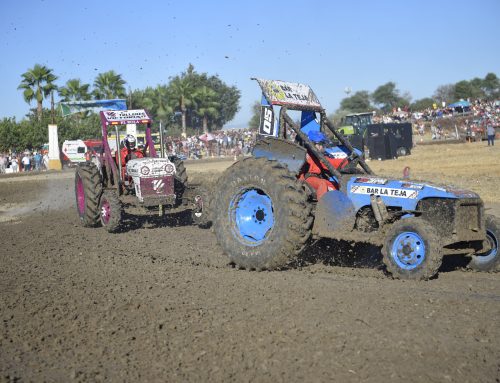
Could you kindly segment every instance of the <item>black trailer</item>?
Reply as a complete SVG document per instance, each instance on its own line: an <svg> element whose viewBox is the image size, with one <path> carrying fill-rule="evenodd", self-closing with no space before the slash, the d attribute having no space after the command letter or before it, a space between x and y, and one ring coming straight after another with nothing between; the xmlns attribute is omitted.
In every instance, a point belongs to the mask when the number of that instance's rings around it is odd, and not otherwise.
<svg viewBox="0 0 500 383"><path fill-rule="evenodd" d="M365 134L365 143L369 151L369 155L370 159L391 159L411 154L411 150L413 146L412 135L412 127L411 123L391 123L389 124L371 124L367 126Z"/></svg>

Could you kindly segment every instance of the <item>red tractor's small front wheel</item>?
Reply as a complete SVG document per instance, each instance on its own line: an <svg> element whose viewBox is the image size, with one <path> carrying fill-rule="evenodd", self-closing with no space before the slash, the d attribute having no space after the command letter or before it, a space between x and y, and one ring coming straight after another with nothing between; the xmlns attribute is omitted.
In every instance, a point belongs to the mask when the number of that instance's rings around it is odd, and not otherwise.
<svg viewBox="0 0 500 383"><path fill-rule="evenodd" d="M112 190L105 190L100 198L100 202L99 206L100 210L100 220L103 227L109 232L115 232L119 231L122 219L123 212L123 208L120 200L116 191Z"/></svg>

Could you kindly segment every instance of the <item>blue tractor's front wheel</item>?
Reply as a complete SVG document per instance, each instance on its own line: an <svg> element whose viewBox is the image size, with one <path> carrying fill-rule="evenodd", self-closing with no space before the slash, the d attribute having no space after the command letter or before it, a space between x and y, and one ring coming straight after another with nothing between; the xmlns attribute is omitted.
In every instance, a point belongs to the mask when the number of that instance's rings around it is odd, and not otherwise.
<svg viewBox="0 0 500 383"><path fill-rule="evenodd" d="M500 264L500 219L492 215L486 215L485 223L486 225L486 239L488 242L489 250L477 253L472 256L468 267L477 271L498 271Z"/></svg>
<svg viewBox="0 0 500 383"><path fill-rule="evenodd" d="M238 266L246 269L267 270L280 269L290 264L304 248L310 236L313 219L311 204L308 199L308 191L300 181L284 167L275 161L271 161L263 158L248 158L236 163L225 171L219 179L219 187L216 192L213 212L214 218L214 229L219 243L231 262Z"/></svg>
<svg viewBox="0 0 500 383"><path fill-rule="evenodd" d="M383 259L387 269L395 278L404 279L428 279L432 277L437 273L442 261L443 248L440 240L430 223L420 218L407 218L394 223L387 233L384 245L382 249Z"/></svg>

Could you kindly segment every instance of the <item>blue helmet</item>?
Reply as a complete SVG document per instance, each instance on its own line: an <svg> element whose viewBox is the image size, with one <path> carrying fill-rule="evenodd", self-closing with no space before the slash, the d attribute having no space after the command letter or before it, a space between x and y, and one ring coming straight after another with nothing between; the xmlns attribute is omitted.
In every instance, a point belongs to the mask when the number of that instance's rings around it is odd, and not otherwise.
<svg viewBox="0 0 500 383"><path fill-rule="evenodd" d="M327 141L327 136L326 138L325 134L320 131L316 131L312 130L307 133L309 140L310 140L314 143L320 143L326 141Z"/></svg>

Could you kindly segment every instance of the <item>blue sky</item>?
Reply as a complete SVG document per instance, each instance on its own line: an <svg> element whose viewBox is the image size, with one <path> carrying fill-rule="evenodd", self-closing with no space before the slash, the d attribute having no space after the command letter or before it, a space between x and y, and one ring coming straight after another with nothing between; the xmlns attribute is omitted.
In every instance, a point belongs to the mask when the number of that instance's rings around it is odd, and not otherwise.
<svg viewBox="0 0 500 383"><path fill-rule="evenodd" d="M476 77L482 78L491 71L500 77L500 0L386 1L265 1L128 1L0 0L0 71L2 78L0 89L0 117L22 118L29 109L17 87L21 80L21 74L38 63L50 67L59 78L58 86L73 78L80 78L83 82L92 83L98 73L112 69L120 73L131 90L168 83L169 77L183 72L191 62L197 71L218 74L223 81L241 89L240 111L229 125L237 127L245 126L251 116L251 104L260 99L258 85L249 77L256 77L306 83L312 87L329 114L333 113L345 96L344 89L373 91L380 85L393 80L401 92L409 92L414 100L432 95L438 86Z"/></svg>

